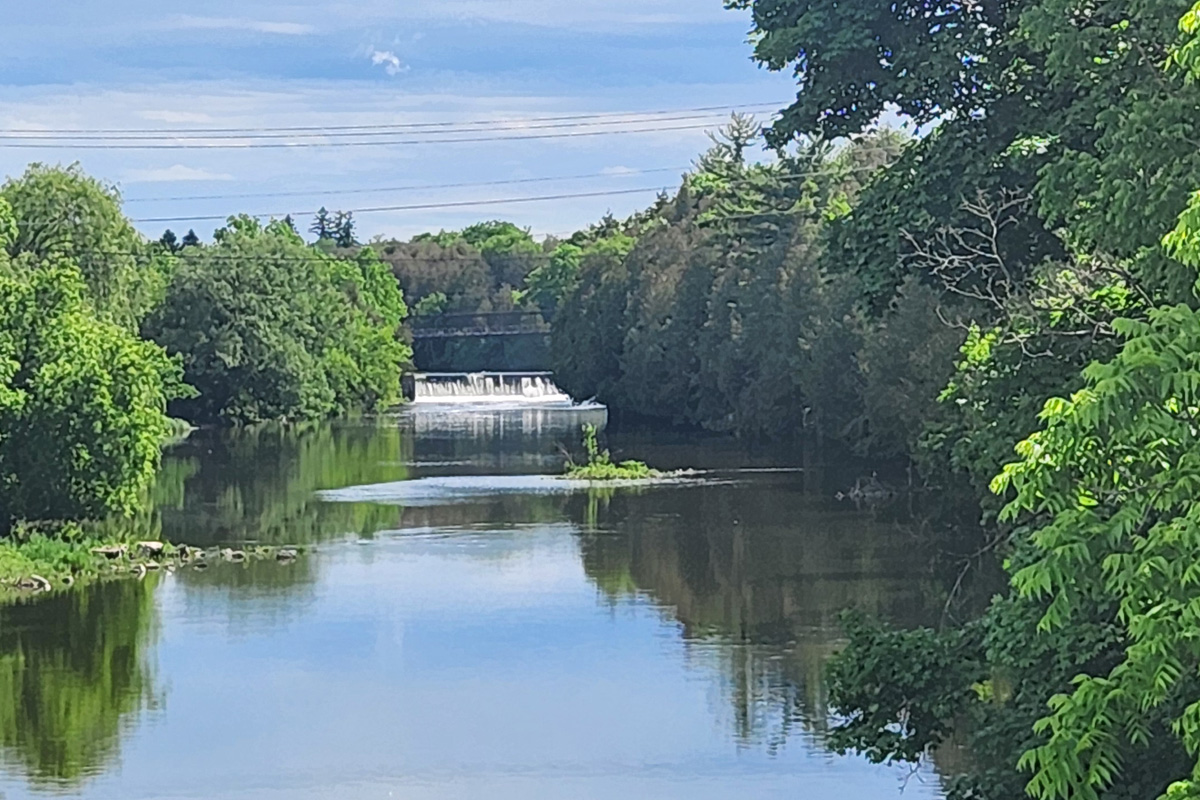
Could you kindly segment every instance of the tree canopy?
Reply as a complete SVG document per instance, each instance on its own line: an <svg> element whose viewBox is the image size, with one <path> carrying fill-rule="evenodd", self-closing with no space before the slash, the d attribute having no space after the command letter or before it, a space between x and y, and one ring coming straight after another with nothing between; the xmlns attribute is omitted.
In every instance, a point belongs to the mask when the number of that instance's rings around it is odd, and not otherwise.
<svg viewBox="0 0 1200 800"><path fill-rule="evenodd" d="M235 217L217 232L213 246L185 249L166 292L166 299L146 326L149 334L170 352L182 356L185 380L197 389L198 397L178 401L176 410L187 418L239 422L313 419L341 411L372 410L398 400L400 372L411 354L397 336L407 310L395 281L370 250L347 262L309 247L290 226L278 221L264 226L250 217Z"/></svg>

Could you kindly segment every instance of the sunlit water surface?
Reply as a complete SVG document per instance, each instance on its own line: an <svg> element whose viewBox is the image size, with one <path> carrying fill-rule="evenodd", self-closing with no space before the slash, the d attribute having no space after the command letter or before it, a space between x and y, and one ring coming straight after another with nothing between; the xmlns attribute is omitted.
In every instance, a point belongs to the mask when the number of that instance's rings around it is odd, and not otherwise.
<svg viewBox="0 0 1200 800"><path fill-rule="evenodd" d="M255 563L114 582L0 610L0 798L61 795L91 798L688 798L802 798L848 800L940 797L939 776L829 754L821 743L829 722L820 667L838 643L837 612L853 605L907 624L930 620L938 611L926 578L928 558L905 528L831 499L841 474L820 464L742 451L725 440L683 436L614 436L616 457L638 456L662 468L695 467L703 473L687 481L601 492L543 477L563 466L562 450L599 411L421 409L377 422L321 428L302 433L199 434L171 453L155 496L156 508L137 521L146 533L199 544L257 542L312 544L314 549L295 564Z"/></svg>

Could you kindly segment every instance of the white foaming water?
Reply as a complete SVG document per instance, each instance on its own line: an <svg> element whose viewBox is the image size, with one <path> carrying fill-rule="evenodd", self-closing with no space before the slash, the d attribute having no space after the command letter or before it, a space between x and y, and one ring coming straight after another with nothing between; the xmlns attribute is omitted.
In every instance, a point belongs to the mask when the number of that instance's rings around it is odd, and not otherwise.
<svg viewBox="0 0 1200 800"><path fill-rule="evenodd" d="M554 384L551 373L429 373L413 375L413 404L478 404L483 403L552 404L572 404L572 398Z"/></svg>

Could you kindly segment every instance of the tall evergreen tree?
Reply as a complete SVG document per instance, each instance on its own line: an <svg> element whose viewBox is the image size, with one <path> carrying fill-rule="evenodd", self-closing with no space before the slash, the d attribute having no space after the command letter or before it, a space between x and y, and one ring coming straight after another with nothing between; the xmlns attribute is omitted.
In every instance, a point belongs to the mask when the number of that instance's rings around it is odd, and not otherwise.
<svg viewBox="0 0 1200 800"><path fill-rule="evenodd" d="M335 214L332 233L337 246L343 248L349 248L357 245L354 231L355 225L352 213L339 211Z"/></svg>
<svg viewBox="0 0 1200 800"><path fill-rule="evenodd" d="M174 253L179 252L182 248L175 233L168 228L159 239L159 243L167 252Z"/></svg>
<svg viewBox="0 0 1200 800"><path fill-rule="evenodd" d="M315 216L312 224L309 229L309 232L316 236L318 241L322 241L334 238L335 229L334 223L325 207L321 207Z"/></svg>

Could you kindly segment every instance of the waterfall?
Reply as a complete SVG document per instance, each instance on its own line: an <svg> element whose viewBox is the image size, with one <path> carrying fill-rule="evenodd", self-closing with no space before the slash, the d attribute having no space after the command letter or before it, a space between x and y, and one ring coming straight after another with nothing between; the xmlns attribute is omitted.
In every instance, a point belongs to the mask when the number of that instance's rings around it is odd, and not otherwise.
<svg viewBox="0 0 1200 800"><path fill-rule="evenodd" d="M415 404L484 403L540 404L571 404L571 398L554 384L552 373L420 373L411 376L410 396Z"/></svg>

